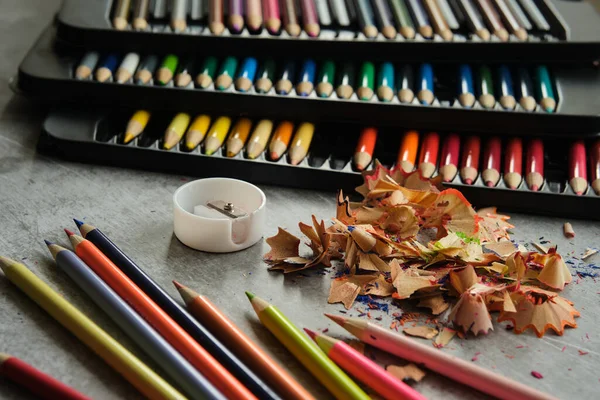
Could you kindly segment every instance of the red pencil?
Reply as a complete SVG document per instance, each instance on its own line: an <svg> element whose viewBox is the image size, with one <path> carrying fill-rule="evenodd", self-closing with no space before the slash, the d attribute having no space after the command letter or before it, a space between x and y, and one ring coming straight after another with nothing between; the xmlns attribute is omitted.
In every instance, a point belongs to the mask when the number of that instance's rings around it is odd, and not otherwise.
<svg viewBox="0 0 600 400"><path fill-rule="evenodd" d="M582 195L586 192L588 184L587 180L585 143L581 140L576 140L571 146L569 153L569 183L574 192L578 195Z"/></svg>
<svg viewBox="0 0 600 400"><path fill-rule="evenodd" d="M377 132L376 128L368 127L369 128L364 128L360 135L355 152L354 157L354 163L357 170L361 171L367 168L370 163L371 163L376 142L377 138Z"/></svg>
<svg viewBox="0 0 600 400"><path fill-rule="evenodd" d="M463 151L461 161L460 175L463 182L468 185L472 185L477 178L479 169L480 147L480 140L479 136L469 136L466 141L463 147Z"/></svg>
<svg viewBox="0 0 600 400"><path fill-rule="evenodd" d="M445 139L442 149L440 163L439 173L442 177L444 182L451 182L457 174L458 169L460 146L460 137L456 134L449 134Z"/></svg>
<svg viewBox="0 0 600 400"><path fill-rule="evenodd" d="M439 145L439 135L434 132L429 132L423 136L422 146L420 151L418 164L418 168L422 176L426 178L430 178L434 173L436 169Z"/></svg>
<svg viewBox="0 0 600 400"><path fill-rule="evenodd" d="M22 386L43 399L54 400L58 399L65 400L91 400L77 391L19 359L13 356L11 356L0 352L0 376L5 377Z"/></svg>
<svg viewBox="0 0 600 400"><path fill-rule="evenodd" d="M492 137L486 142L483 159L483 167L482 178L487 187L495 187L500 179L501 157L501 140L497 137Z"/></svg>
<svg viewBox="0 0 600 400"><path fill-rule="evenodd" d="M521 183L522 177L522 140L519 138L511 138L507 143L504 161L504 178L505 184L511 189L517 189Z"/></svg>
<svg viewBox="0 0 600 400"><path fill-rule="evenodd" d="M542 139L532 139L528 144L526 155L526 172L525 179L528 186L532 191L538 191L542 186L544 182L544 149Z"/></svg>
<svg viewBox="0 0 600 400"><path fill-rule="evenodd" d="M598 140L592 144L590 150L590 160L591 164L590 168L591 174L591 185L596 194L600 196L600 140Z"/></svg>

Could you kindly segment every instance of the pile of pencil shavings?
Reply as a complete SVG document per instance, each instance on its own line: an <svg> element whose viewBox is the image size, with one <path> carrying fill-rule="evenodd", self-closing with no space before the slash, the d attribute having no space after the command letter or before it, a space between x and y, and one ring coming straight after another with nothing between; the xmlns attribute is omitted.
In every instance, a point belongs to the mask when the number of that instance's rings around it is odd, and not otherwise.
<svg viewBox="0 0 600 400"><path fill-rule="evenodd" d="M364 184L356 189L365 199L360 203L352 203L339 191L337 205L337 214L330 227L312 217L312 226L300 222L300 230L308 238L312 256L301 257L299 251L300 239L279 227L277 235L266 239L272 250L264 256L271 269L289 273L316 267L331 267L331 260L344 260L344 274L332 280L328 302L333 303L341 302L349 310L358 295L365 295L419 300L417 306L429 308L434 315L439 315L452 307L448 317L456 330L476 335L493 330L490 312L499 312L498 321L511 321L517 334L531 328L541 338L549 328L562 335L566 326L576 327L575 317L581 316L571 302L556 293L572 280L570 271L555 248L545 254L530 252L510 241L508 230L514 227L506 221L510 217L497 214L494 208L475 210L460 192L454 189L441 190L440 179L424 179L416 172L408 174L398 170L389 170L378 164L373 170L363 173Z"/></svg>

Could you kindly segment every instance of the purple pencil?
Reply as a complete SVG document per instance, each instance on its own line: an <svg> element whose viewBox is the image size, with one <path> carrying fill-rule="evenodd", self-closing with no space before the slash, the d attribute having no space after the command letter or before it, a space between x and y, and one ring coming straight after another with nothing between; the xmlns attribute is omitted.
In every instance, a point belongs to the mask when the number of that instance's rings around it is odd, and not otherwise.
<svg viewBox="0 0 600 400"><path fill-rule="evenodd" d="M243 0L229 0L229 28L232 33L239 33L243 30L244 26L243 7Z"/></svg>

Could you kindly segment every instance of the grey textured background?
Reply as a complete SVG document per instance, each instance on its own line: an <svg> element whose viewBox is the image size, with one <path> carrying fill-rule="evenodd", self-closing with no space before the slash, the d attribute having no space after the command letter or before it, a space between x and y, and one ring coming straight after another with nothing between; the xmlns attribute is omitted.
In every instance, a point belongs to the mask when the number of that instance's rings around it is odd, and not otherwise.
<svg viewBox="0 0 600 400"><path fill-rule="evenodd" d="M291 276L268 272L260 257L269 249L263 241L245 251L224 255L205 254L186 248L172 236L171 195L186 177L70 163L36 154L35 147L44 111L12 95L7 85L28 48L52 17L59 4L58 0L1 0L0 5L0 254L21 260L69 300L145 360L137 347L63 274L53 265L42 240L47 239L67 244L62 228L73 228L72 217L82 218L98 226L177 298L177 294L170 282L174 278L208 296L320 398L328 398L328 394L259 324L243 292L250 290L278 305L298 326L319 329L329 328L331 334L344 336L344 332L322 317L323 312L337 313L343 307L325 303L331 275L308 274ZM479 352L475 363L564 399L596 398L600 387L599 285L591 278L582 278L568 286L564 293L582 313L578 329L567 329L562 338L550 332L541 340L531 333L516 335L495 323L495 331L486 336L453 341L446 351L469 361ZM89 350L4 278L0 276L0 351L14 354L96 399L138 398L136 391ZM263 186L268 200L267 236L274 234L278 225L298 234L297 221L310 221L311 213L328 220L334 213L334 194ZM569 242L561 235L564 219L513 215L515 239L536 242L540 236L558 245L564 255L580 255L586 247L596 247L600 229L596 222L572 221L577 237ZM415 388L430 398L480 398L484 396L430 372ZM11 383L0 379L0 399L28 399L29 395ZM531 377L532 369L543 373L541 381ZM587 260L600 264L600 255ZM389 317L384 314L383 324L389 324ZM580 356L578 349L589 353ZM374 310L373 317L383 314Z"/></svg>

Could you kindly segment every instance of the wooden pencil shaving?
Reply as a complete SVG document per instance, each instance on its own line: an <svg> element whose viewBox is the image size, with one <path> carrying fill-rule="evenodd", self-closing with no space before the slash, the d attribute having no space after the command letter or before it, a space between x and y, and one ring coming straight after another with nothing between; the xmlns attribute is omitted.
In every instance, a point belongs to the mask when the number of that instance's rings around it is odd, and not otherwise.
<svg viewBox="0 0 600 400"><path fill-rule="evenodd" d="M266 239L271 249L264 257L271 269L288 273L319 267L329 268L334 260L340 260L345 267L332 279L328 303L342 303L349 310L359 295L365 295L415 301L417 306L430 309L433 315L438 315L451 308L449 319L455 330L442 330L433 344L441 347L457 333L462 339L469 332L476 335L493 330L491 313L500 312L500 320L514 320L516 334L532 327L537 335L543 335L549 328L562 335L566 326L575 327L574 318L580 315L567 300L546 289L560 291L572 280L571 273L555 247L549 248L538 245L540 252L532 252L510 241L509 216L498 214L495 208L484 208L476 212L464 196L455 189L442 190L439 178L425 179L416 172L407 174L400 170L389 170L377 163L374 169L363 173L364 184L356 189L365 198L359 203L352 203L340 190L333 224L327 227L313 216L311 224L299 224L300 231L306 236L310 254L300 254L300 239L280 228L276 236Z"/></svg>
<svg viewBox="0 0 600 400"><path fill-rule="evenodd" d="M565 222L563 226L563 232L565 237L569 238L573 238L575 237L575 233L574 230L572 226L569 222Z"/></svg>
<svg viewBox="0 0 600 400"><path fill-rule="evenodd" d="M442 348L446 346L452 339L456 334L457 332L453 329L446 327L444 327L440 332L436 338L434 342L434 346L438 348Z"/></svg>
<svg viewBox="0 0 600 400"><path fill-rule="evenodd" d="M398 379L405 381L411 380L417 382L421 381L425 377L426 373L415 365L413 364L408 364L404 366L389 365L386 367L386 371Z"/></svg>
<svg viewBox="0 0 600 400"><path fill-rule="evenodd" d="M435 337L439 332L437 329L426 326L417 326L415 327L403 328L403 333L410 336L419 337L426 339L431 339Z"/></svg>

